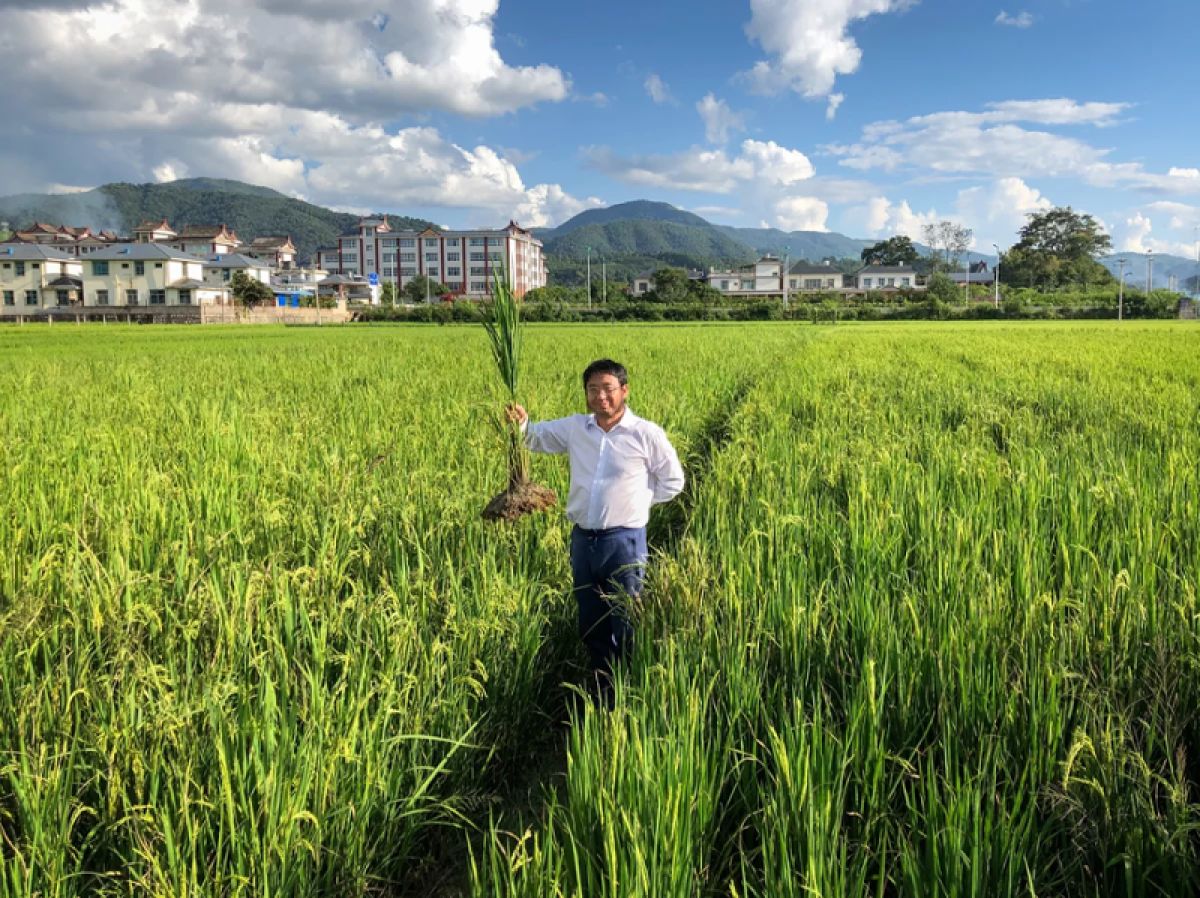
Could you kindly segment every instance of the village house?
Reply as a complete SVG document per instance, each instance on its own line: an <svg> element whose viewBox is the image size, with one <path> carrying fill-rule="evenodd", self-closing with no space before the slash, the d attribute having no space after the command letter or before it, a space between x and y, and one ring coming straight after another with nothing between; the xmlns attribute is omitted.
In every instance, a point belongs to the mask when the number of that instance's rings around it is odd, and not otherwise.
<svg viewBox="0 0 1200 898"><path fill-rule="evenodd" d="M0 246L0 315L20 315L48 308L68 307L80 304L82 293L81 273L82 262L55 247L33 243L7 243Z"/></svg>
<svg viewBox="0 0 1200 898"><path fill-rule="evenodd" d="M292 269L295 265L297 250L290 236L265 236L255 237L248 246L243 246L241 250L243 254L267 263L274 270L283 271Z"/></svg>
<svg viewBox="0 0 1200 898"><path fill-rule="evenodd" d="M83 265L83 301L85 306L116 306L121 307L194 305L227 302L228 290L224 287L207 282L204 275L205 261L175 248L156 243L131 243L94 252Z"/></svg>
<svg viewBox="0 0 1200 898"><path fill-rule="evenodd" d="M219 254L223 255L236 252L242 244L235 231L230 230L223 224L213 226L187 226L174 238L163 242L192 256L206 257Z"/></svg>
<svg viewBox="0 0 1200 898"><path fill-rule="evenodd" d="M269 286L272 285L272 269L267 263L243 254L233 253L224 255L215 255L207 259L203 267L203 281L210 286L220 288L228 288L236 272L241 271L251 278Z"/></svg>

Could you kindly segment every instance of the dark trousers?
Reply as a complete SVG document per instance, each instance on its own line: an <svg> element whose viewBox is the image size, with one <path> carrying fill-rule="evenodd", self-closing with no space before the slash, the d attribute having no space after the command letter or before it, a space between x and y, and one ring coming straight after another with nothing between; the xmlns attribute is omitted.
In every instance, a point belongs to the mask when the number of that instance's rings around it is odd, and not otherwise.
<svg viewBox="0 0 1200 898"><path fill-rule="evenodd" d="M613 528L605 530L584 530L577 526L572 529L570 556L573 579L573 590L577 601L580 636L588 650L593 670L603 688L607 684L613 663L626 656L632 648L633 630L626 604L629 598L640 596L648 553L645 528Z"/></svg>

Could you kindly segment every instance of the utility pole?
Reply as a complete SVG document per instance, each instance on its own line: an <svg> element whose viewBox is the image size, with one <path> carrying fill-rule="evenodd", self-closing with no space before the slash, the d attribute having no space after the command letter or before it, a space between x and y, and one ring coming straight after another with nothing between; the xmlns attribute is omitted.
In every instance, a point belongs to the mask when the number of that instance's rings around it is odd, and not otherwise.
<svg viewBox="0 0 1200 898"><path fill-rule="evenodd" d="M606 304L607 300L606 291L606 259L602 258L602 303Z"/></svg>
<svg viewBox="0 0 1200 898"><path fill-rule="evenodd" d="M997 244L992 244L997 254L997 261L994 270L994 307L998 309L999 303L999 276L1001 252Z"/></svg>
<svg viewBox="0 0 1200 898"><path fill-rule="evenodd" d="M790 255L790 246L786 246L783 261L781 272L782 304L785 311L789 309L789 290L788 279Z"/></svg>
<svg viewBox="0 0 1200 898"><path fill-rule="evenodd" d="M586 277L587 293L587 305L590 310L592 305L591 296L590 265L590 246L585 249L587 249L587 273Z"/></svg>
<svg viewBox="0 0 1200 898"><path fill-rule="evenodd" d="M1118 260L1120 277L1119 285L1118 310L1118 321L1123 320L1123 294L1125 279L1125 272L1126 260L1122 258Z"/></svg>
<svg viewBox="0 0 1200 898"><path fill-rule="evenodd" d="M969 289L970 279L969 256L970 254L968 249L965 254L965 260L964 271L965 275L964 288L964 302L969 304Z"/></svg>

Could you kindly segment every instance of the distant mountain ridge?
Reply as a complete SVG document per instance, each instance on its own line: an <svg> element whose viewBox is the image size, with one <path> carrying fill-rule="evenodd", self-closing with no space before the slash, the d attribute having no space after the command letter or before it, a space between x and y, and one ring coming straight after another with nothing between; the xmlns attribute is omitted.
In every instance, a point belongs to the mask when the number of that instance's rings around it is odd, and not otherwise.
<svg viewBox="0 0 1200 898"><path fill-rule="evenodd" d="M12 229L27 226L35 221L112 230L127 236L141 221L166 219L176 231L187 225L227 225L248 242L257 236L290 234L302 260L310 258L318 247L335 245L338 236L352 229L359 219L357 215L335 211L281 194L273 189L231 180L207 178L194 178L159 184L112 183L84 192L65 194L28 194L0 197L0 220L7 221ZM394 228L425 229L433 224L427 220L397 215L389 216Z"/></svg>

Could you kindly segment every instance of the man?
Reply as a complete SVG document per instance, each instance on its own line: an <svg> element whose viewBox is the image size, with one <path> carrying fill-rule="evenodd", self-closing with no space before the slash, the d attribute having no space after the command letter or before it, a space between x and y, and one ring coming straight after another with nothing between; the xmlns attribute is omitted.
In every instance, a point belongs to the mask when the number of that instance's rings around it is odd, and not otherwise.
<svg viewBox="0 0 1200 898"><path fill-rule="evenodd" d="M513 403L507 409L510 420L519 421L530 451L569 455L571 478L566 514L573 525L570 552L574 593L578 604L580 636L589 652L592 669L602 700L610 704L612 665L630 652L634 632L622 600L640 595L647 557L646 528L651 505L668 501L680 493L686 480L675 450L660 426L636 416L626 405L629 389L626 369L614 360L602 359L591 363L582 374L587 407L591 413L531 424L524 408Z"/></svg>

